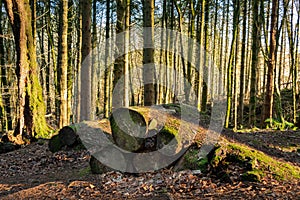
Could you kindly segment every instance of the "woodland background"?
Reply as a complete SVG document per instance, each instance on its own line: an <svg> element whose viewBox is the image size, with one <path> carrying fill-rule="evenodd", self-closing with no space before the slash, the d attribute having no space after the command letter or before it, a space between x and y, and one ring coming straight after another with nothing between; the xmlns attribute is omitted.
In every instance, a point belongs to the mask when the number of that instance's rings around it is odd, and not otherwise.
<svg viewBox="0 0 300 200"><path fill-rule="evenodd" d="M299 29L300 13L299 2L294 0L190 0L186 1L176 0L150 0L146 1L126 0L107 1L97 0L90 1L66 0L57 1L45 0L0 0L0 25L0 133L14 132L16 136L20 135L20 143L34 137L49 137L53 130L75 122L109 116L112 109L112 91L121 76L125 77L124 92L115 104L119 106L144 105L178 103L177 97L180 96L180 101L197 107L202 114L209 115L212 108L215 95L225 95L227 102L227 111L224 127L236 129L259 127L270 127L282 129L294 128L300 123L299 108ZM207 74L200 71L188 61L173 53L148 48L130 53L120 57L110 66L101 66L101 63L92 60L81 70L81 64L89 53L108 58L108 54L117 50L112 48L128 48L133 38L128 31L133 27L150 27L151 35L144 38L144 44L153 44L154 27L174 30L196 40L206 53L200 64L206 66L206 59L212 59L219 71L218 79L208 81ZM179 38L171 40L170 32L166 31L161 34L161 45L168 49L184 45ZM143 81L155 79L157 76L159 82L169 84L169 88L176 88L172 91L158 84L148 84L144 86ZM126 31L122 40L117 42L115 46L109 45L106 40ZM146 73L141 66L148 63L160 63L162 67L156 67ZM183 82L176 81L181 75L189 81L191 88L187 87ZM197 93L197 99L190 99L190 89ZM140 73L130 75L129 70L136 67ZM138 83L138 89L134 89L133 83ZM224 87L217 87L219 82L223 83ZM188 46L192 55L195 50Z"/></svg>

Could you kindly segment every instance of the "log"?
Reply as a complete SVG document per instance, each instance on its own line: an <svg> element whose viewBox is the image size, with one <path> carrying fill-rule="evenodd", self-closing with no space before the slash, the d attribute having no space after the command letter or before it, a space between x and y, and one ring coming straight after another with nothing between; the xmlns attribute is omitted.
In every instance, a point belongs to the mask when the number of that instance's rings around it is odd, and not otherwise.
<svg viewBox="0 0 300 200"><path fill-rule="evenodd" d="M69 125L71 126L66 126L59 130L58 134L52 137L49 142L48 145L50 151L54 153L55 152L57 152L63 149L64 147L69 148L73 148L81 143L79 138L76 132L76 128L75 125Z"/></svg>
<svg viewBox="0 0 300 200"><path fill-rule="evenodd" d="M71 124L73 125L66 126L59 130L58 134L53 136L50 140L48 146L50 151L54 153L63 149L83 148L87 148L90 152L95 152L104 147L108 144L111 144L110 127L108 120L105 119L100 121L87 121L76 124Z"/></svg>
<svg viewBox="0 0 300 200"><path fill-rule="evenodd" d="M202 131L198 124L193 120L194 116L192 118L193 112L188 113L185 117L187 119L180 119L181 113L177 106L171 107L169 104L164 107L163 106L151 107L140 107L120 108L115 110L110 118L112 134L114 142L121 148L130 152L146 152L159 150L163 153L169 155L175 154L191 144L195 135Z"/></svg>
<svg viewBox="0 0 300 200"><path fill-rule="evenodd" d="M194 142L194 138L197 134L197 143L201 143L205 137L204 133L205 129L199 125L198 111L193 110L189 110L189 108L180 108L179 105L162 105L164 106L148 107L140 107L120 108L115 110L110 118L112 135L113 140L120 149L126 159L127 163L131 163L132 166L126 168L126 172L135 173L158 170L170 166L177 161Z"/></svg>
<svg viewBox="0 0 300 200"><path fill-rule="evenodd" d="M120 108L116 110L115 110L110 118L110 122L112 130L112 136L114 140L115 143L121 148L130 152L135 152L142 148L144 140L142 139L146 136L147 130L147 125L144 116L138 112L134 110L125 108Z"/></svg>
<svg viewBox="0 0 300 200"><path fill-rule="evenodd" d="M63 146L61 141L58 135L56 135L52 137L49 141L48 146L49 150L53 153L57 152L61 150Z"/></svg>
<svg viewBox="0 0 300 200"><path fill-rule="evenodd" d="M58 136L62 144L63 145L67 145L65 146L71 147L77 143L78 139L78 135L76 134L76 130L75 126L71 126L73 125L69 126L66 126L62 128L59 132Z"/></svg>

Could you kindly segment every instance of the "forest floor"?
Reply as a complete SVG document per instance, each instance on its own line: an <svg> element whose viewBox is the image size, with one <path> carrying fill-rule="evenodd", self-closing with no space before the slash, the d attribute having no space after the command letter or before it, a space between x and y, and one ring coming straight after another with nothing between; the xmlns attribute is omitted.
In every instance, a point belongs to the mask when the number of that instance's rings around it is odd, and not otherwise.
<svg viewBox="0 0 300 200"><path fill-rule="evenodd" d="M117 172L110 172L100 175L91 174L89 167L89 153L85 150L78 150L62 151L55 153L51 153L48 149L48 141L40 141L12 152L0 154L0 199L111 199L156 199L160 200L175 199L300 199L300 181L295 179L287 181L282 181L269 178L265 178L260 182L250 182L237 179L233 177L228 181L223 181L211 172L203 173L188 170L179 172L175 172L171 170L161 170L155 173L135 174L124 174ZM300 132L278 131L274 132L236 133L229 131L223 131L223 137L232 142L243 143L267 154L278 160L284 161L296 166L300 166Z"/></svg>

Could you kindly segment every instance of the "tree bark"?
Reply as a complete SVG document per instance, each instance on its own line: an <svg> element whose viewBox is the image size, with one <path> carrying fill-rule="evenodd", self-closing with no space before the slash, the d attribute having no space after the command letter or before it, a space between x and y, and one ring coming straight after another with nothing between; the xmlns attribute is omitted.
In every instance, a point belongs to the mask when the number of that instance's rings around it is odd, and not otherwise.
<svg viewBox="0 0 300 200"><path fill-rule="evenodd" d="M69 124L68 103L68 87L67 83L68 77L68 46L67 42L68 34L68 0L63 0L60 4L60 20L59 24L60 34L59 40L58 59L58 65L59 71L58 75L59 83L60 103L59 104L60 108L59 127L61 128Z"/></svg>
<svg viewBox="0 0 300 200"><path fill-rule="evenodd" d="M143 63L144 65L143 71L144 87L144 105L146 106L150 106L154 104L155 104L155 97L154 76L155 72L154 59L154 47L153 49L154 41L154 0L143 0L143 20L144 28L145 30L143 35L144 41Z"/></svg>
<svg viewBox="0 0 300 200"><path fill-rule="evenodd" d="M240 81L240 86L239 105L239 112L238 121L239 125L243 125L244 111L244 93L245 89L244 88L245 84L244 79L245 81L246 55L246 40L247 34L246 36L247 26L247 1L244 1L243 4L243 28L242 35L243 33L242 40L241 61Z"/></svg>
<svg viewBox="0 0 300 200"><path fill-rule="evenodd" d="M239 0L236 0L234 4L234 8L233 25L233 36L231 45L229 61L228 65L227 76L227 109L225 123L225 128L228 128L230 123L231 110L232 106L233 87L234 69L233 71L234 59L235 45L237 41L238 28L239 24L240 9L239 4Z"/></svg>
<svg viewBox="0 0 300 200"><path fill-rule="evenodd" d="M14 0L4 0L5 5L13 31L14 35L17 56L16 73L18 80L18 96L19 100L18 107L17 126L15 129L16 143L22 144L23 142L29 143L33 137L47 137L49 129L45 119L45 113L46 111L42 95L42 89L38 80L37 69L36 52L31 23L31 12L29 0L18 1Z"/></svg>
<svg viewBox="0 0 300 200"><path fill-rule="evenodd" d="M80 1L82 8L82 58L83 60L81 68L80 77L81 81L80 98L80 121L86 120L90 120L92 116L91 115L91 58L89 55L91 52L91 1L87 0L80 0Z"/></svg>
<svg viewBox="0 0 300 200"><path fill-rule="evenodd" d="M259 1L257 0L253 0L252 5L252 13L253 17L252 26L252 59L251 70L250 91L250 102L249 119L249 123L252 127L256 125L256 106L257 98L256 100L257 90L257 80L256 76L258 63L258 57L260 41L260 32L259 11Z"/></svg>
<svg viewBox="0 0 300 200"><path fill-rule="evenodd" d="M269 118L271 120L270 123L272 124L273 113L273 109L274 89L274 72L276 64L276 56L277 42L276 40L277 36L277 32L278 6L278 0L273 0L272 3L271 27L270 39L270 43L268 61L268 66L267 81L265 99L264 104L264 108L263 119L262 124L265 120Z"/></svg>

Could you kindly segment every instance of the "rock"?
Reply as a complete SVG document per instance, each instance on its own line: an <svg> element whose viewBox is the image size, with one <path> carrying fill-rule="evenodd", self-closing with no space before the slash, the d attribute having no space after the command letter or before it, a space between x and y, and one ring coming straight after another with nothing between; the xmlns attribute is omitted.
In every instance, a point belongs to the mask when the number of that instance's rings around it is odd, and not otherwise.
<svg viewBox="0 0 300 200"><path fill-rule="evenodd" d="M63 144L61 141L59 136L58 135L54 135L56 136L53 136L50 140L48 144L49 150L53 153L60 151L64 145Z"/></svg>
<svg viewBox="0 0 300 200"><path fill-rule="evenodd" d="M13 144L9 142L5 142L4 144L4 142L0 142L0 153L5 153L13 151L17 149L18 147L18 146Z"/></svg>

